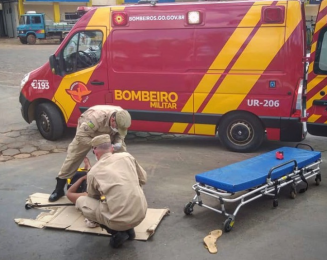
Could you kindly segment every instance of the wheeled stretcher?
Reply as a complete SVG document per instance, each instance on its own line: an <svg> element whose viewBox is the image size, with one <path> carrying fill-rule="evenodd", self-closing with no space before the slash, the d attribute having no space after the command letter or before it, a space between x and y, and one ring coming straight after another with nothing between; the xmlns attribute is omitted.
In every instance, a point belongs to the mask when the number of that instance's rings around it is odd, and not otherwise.
<svg viewBox="0 0 327 260"><path fill-rule="evenodd" d="M187 215L191 214L195 205L207 208L228 217L223 223L225 232L230 232L234 224L236 215L242 206L263 196L273 196L273 207L278 207L278 195L281 188L290 184L290 196L295 199L297 192L297 184L304 183L306 188L299 191L304 192L308 186L307 179L315 177L316 186L320 184L321 178L320 168L321 158L321 153L313 150L311 146L304 144L298 144L295 148L291 147L283 147L246 160L199 174L195 176L196 183L192 187L196 193L191 202L187 203L184 208L184 213ZM220 203L217 209L204 203L201 196L202 194L218 199ZM233 213L228 213L225 208L225 203L238 203L238 205Z"/></svg>

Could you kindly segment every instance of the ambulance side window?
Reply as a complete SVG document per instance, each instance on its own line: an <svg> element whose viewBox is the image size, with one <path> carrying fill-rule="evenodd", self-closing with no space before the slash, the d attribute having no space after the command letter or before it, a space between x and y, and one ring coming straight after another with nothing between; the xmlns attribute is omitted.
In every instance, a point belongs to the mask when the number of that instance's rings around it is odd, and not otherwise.
<svg viewBox="0 0 327 260"><path fill-rule="evenodd" d="M316 74L327 75L327 28L325 28L321 30L317 43L317 47L316 52L314 64L314 73Z"/></svg>
<svg viewBox="0 0 327 260"><path fill-rule="evenodd" d="M64 74L69 74L84 69L94 66L100 61L102 46L102 41L103 35L101 31L82 31L75 34L69 41L63 50L62 54Z"/></svg>

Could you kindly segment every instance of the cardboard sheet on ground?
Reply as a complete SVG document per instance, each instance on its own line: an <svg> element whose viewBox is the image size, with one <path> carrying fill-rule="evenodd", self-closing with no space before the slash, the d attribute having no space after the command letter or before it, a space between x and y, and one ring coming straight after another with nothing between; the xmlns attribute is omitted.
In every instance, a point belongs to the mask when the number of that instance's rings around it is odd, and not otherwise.
<svg viewBox="0 0 327 260"><path fill-rule="evenodd" d="M53 228L86 233L109 235L107 232L99 227L95 228L89 228L85 225L84 218L80 211L73 206L51 206L47 207L35 208L43 211L34 219L28 219L16 218L15 221L18 225L28 226L38 228ZM169 209L156 209L148 208L145 219L135 228L136 240L146 240L153 235L160 222L165 215L169 214ZM65 197L60 198L59 200L53 203L48 202L49 194L35 193L30 195L26 202L33 204L37 203L41 205L48 204L70 204L71 202Z"/></svg>

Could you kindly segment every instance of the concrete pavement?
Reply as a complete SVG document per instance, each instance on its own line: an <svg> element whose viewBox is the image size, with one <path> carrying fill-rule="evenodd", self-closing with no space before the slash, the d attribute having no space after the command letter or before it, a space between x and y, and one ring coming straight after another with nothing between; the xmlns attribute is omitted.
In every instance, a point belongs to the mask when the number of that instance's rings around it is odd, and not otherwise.
<svg viewBox="0 0 327 260"><path fill-rule="evenodd" d="M1 163L0 188L0 202L3 209L0 213L0 231L1 235L0 246L0 259L49 260L58 259L63 260L100 259L167 260L207 259L250 260L256 259L279 260L299 259L325 260L327 254L325 243L327 236L327 187L326 163L322 165L322 181L320 186L315 186L314 181L309 181L309 189L305 194L298 194L295 200L289 199L289 191L287 187L280 192L278 208L273 208L271 198L262 198L242 207L236 218L233 230L229 233L224 233L218 241L218 254L211 255L203 246L203 238L212 230L221 228L225 217L212 211L196 206L191 216L184 216L183 207L194 195L192 188L195 174L254 156L254 154L235 154L221 149L209 138L186 138L153 141L140 143L136 142L127 144L130 151L148 172L148 182L144 187L149 207L154 208L163 208L168 207L172 213L163 219L154 236L146 242L134 241L125 243L122 248L115 250L109 247L109 239L105 237L50 229L38 229L18 226L14 222L14 218L33 218L42 211L37 209L25 210L24 205L25 198L35 192L50 193L54 187L56 174L64 158L65 153L56 153L27 159L13 160ZM262 152L286 145L282 143L265 143ZM312 145L318 147L321 140L309 140ZM210 203L215 206L219 203L212 199ZM323 152L323 159L327 161L326 152ZM227 209L233 209L234 205L229 205ZM91 162L95 162L91 153Z"/></svg>

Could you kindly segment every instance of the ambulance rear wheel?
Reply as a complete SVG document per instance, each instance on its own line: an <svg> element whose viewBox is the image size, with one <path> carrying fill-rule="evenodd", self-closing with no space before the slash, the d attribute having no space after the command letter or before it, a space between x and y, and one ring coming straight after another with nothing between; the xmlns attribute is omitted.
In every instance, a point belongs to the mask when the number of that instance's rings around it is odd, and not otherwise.
<svg viewBox="0 0 327 260"><path fill-rule="evenodd" d="M221 142L226 148L232 151L237 152L250 152L254 151L259 148L264 138L264 129L259 119L253 115L249 113L240 112L236 112L226 116L222 120L219 126L218 131L218 135Z"/></svg>
<svg viewBox="0 0 327 260"><path fill-rule="evenodd" d="M56 140L62 136L64 132L65 128L65 126L63 118L60 112L54 104L50 103L42 103L37 106L35 118L38 129L41 134L45 139L53 141Z"/></svg>
<svg viewBox="0 0 327 260"><path fill-rule="evenodd" d="M36 39L35 35L31 34L30 33L27 37L27 43L31 45L34 45L36 43Z"/></svg>

